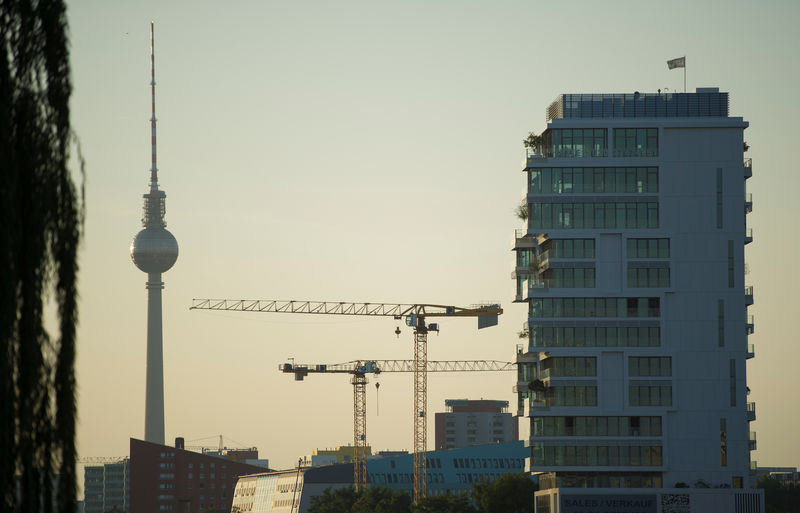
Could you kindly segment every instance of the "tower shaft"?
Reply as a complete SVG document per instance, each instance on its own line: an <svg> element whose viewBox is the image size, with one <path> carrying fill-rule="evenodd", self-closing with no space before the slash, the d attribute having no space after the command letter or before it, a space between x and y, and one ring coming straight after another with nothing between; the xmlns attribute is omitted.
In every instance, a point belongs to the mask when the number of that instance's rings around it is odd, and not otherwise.
<svg viewBox="0 0 800 513"><path fill-rule="evenodd" d="M145 441L163 445L165 441L164 424L164 388L163 365L162 312L162 291L164 284L161 280L161 273L148 273L148 281L146 286L148 291L147 324L147 348L145 426Z"/></svg>

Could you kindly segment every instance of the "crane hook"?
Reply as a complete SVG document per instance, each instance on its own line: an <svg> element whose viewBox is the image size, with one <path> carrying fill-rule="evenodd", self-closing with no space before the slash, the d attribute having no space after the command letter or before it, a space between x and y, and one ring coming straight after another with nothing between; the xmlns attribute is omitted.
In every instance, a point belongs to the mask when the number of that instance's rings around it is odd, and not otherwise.
<svg viewBox="0 0 800 513"><path fill-rule="evenodd" d="M395 333L397 337L398 339L401 333L401 331L400 329L398 325L394 333Z"/></svg>

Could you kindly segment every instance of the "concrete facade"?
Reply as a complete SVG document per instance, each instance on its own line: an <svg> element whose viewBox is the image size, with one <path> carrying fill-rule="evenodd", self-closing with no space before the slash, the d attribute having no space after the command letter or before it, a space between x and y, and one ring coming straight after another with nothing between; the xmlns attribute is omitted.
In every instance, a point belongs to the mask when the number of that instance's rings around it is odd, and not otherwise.
<svg viewBox="0 0 800 513"><path fill-rule="evenodd" d="M540 477L538 512L595 511L590 507L566 506L563 499L577 489L597 489L596 495L640 493L636 489L649 489L656 505L661 490L676 488L693 497L686 509L651 509L655 511L712 511L703 498L694 499L691 490L713 488L737 501L752 479L750 451L755 449L755 435L748 430L756 408L747 399L746 361L755 354L747 336L755 329L746 307L753 302L753 290L745 282L745 245L753 240L745 219L753 205L744 187L753 169L743 155L743 134L748 122L728 115L728 95L713 88L678 94L562 95L549 107L547 123L540 140L532 140L525 164L527 228L515 235L517 302L528 302L527 342L517 350L520 375L517 386L519 412L530 419L531 451L528 469ZM763 495L759 509L721 509L717 511L763 511Z"/></svg>
<svg viewBox="0 0 800 513"><path fill-rule="evenodd" d="M508 410L509 403L505 401L483 400L451 399L444 401L448 411L435 413L435 450L453 449L475 445L510 442L519 440L518 421Z"/></svg>

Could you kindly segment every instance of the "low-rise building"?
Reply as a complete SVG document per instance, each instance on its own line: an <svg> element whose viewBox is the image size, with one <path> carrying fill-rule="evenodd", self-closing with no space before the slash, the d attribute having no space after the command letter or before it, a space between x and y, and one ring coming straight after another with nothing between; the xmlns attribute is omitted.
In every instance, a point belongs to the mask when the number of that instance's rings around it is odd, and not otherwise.
<svg viewBox="0 0 800 513"><path fill-rule="evenodd" d="M324 466L302 467L288 470L250 475L240 477L235 488L232 509L233 513L302 513L307 511L313 497L321 495L326 490L353 486L353 467L351 463ZM465 493L469 493L474 483L494 480L504 473L525 471L525 458L529 453L523 442L518 441L440 451L431 451L426 454L427 464L428 494L432 496ZM405 453L388 457L374 457L367 460L367 483L406 491L410 494L412 489L413 455Z"/></svg>

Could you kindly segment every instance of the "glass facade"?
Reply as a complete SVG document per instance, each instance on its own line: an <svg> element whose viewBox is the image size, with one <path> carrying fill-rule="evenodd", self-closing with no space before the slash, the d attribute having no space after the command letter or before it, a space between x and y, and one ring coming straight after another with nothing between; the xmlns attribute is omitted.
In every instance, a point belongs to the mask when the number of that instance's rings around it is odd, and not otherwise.
<svg viewBox="0 0 800 513"><path fill-rule="evenodd" d="M587 442L587 445L552 445L546 442L533 443L533 465L538 466L662 466L662 448L659 442L651 445L618 445L609 443Z"/></svg>
<svg viewBox="0 0 800 513"><path fill-rule="evenodd" d="M653 376L671 376L671 357L629 357L628 362L628 375L632 377Z"/></svg>
<svg viewBox="0 0 800 513"><path fill-rule="evenodd" d="M533 437L552 436L596 436L600 437L637 436L662 436L661 416L548 416L546 417L534 417L532 425Z"/></svg>
<svg viewBox="0 0 800 513"><path fill-rule="evenodd" d="M577 268L554 268L547 270L544 274L544 283L546 287L557 288L595 288L595 267L579 267Z"/></svg>
<svg viewBox="0 0 800 513"><path fill-rule="evenodd" d="M546 202L534 201L529 204L530 217L529 226L534 229L651 229L659 227L659 219L658 202L654 201L642 202L593 202L589 203L577 202Z"/></svg>
<svg viewBox="0 0 800 513"><path fill-rule="evenodd" d="M547 473L539 475L539 490L545 490L556 488L662 488L662 474L658 472L633 472L629 473L621 472L559 472L557 473Z"/></svg>
<svg viewBox="0 0 800 513"><path fill-rule="evenodd" d="M543 134L544 140L544 153L546 157L569 158L607 157L608 153L607 129L578 128L576 129L550 129Z"/></svg>
<svg viewBox="0 0 800 513"><path fill-rule="evenodd" d="M629 238L626 243L627 249L627 258L631 259L652 258L669 258L670 254L670 240L665 238L659 239L633 238Z"/></svg>
<svg viewBox="0 0 800 513"><path fill-rule="evenodd" d="M557 168L532 168L530 172L530 180L528 192L534 194L608 193L658 193L658 167L586 167L564 168Z"/></svg>
<svg viewBox="0 0 800 513"><path fill-rule="evenodd" d="M656 326L557 326L549 326L533 325L530 329L530 344L532 348L551 347L658 347L660 343L660 328Z"/></svg>
<svg viewBox="0 0 800 513"><path fill-rule="evenodd" d="M550 239L546 244L547 250L542 254L548 258L561 259L595 259L595 239Z"/></svg>
<svg viewBox="0 0 800 513"><path fill-rule="evenodd" d="M547 318L570 317L658 317L660 313L660 299L656 297L592 298L545 298L537 297L531 299L529 303L529 317Z"/></svg>
<svg viewBox="0 0 800 513"><path fill-rule="evenodd" d="M597 387L592 385L583 386L581 385L554 385L549 387L546 391L538 394L544 400L546 407L573 406L597 406Z"/></svg>
<svg viewBox="0 0 800 513"><path fill-rule="evenodd" d="M597 375L596 357L552 357L543 360L542 365L543 370L542 377L593 377Z"/></svg>
<svg viewBox="0 0 800 513"><path fill-rule="evenodd" d="M629 266L627 270L627 286L630 288L666 288L670 287L670 269L667 267L650 267L646 268Z"/></svg>
<svg viewBox="0 0 800 513"><path fill-rule="evenodd" d="M671 385L647 385L629 384L629 406L672 406L672 389Z"/></svg>

